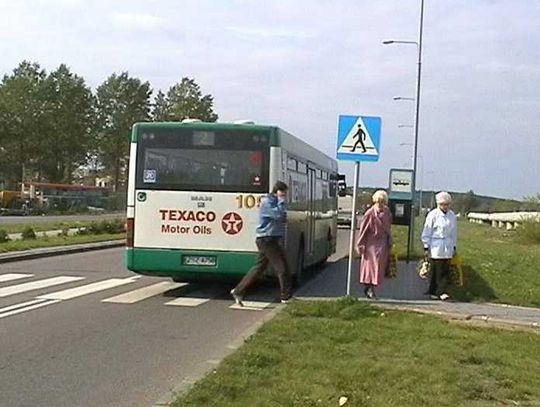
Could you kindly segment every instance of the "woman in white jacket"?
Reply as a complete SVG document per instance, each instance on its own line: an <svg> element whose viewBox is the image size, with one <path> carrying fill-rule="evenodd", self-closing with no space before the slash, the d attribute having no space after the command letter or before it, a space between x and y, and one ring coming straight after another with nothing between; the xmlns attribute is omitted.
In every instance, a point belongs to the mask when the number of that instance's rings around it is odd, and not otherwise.
<svg viewBox="0 0 540 407"><path fill-rule="evenodd" d="M446 290L449 274L449 265L451 258L456 254L457 240L457 222L455 214L449 207L451 203L451 197L449 193L445 192L440 192L436 196L437 207L429 212L426 218L421 238L426 256L431 259L432 268L431 277L428 293L432 299L448 300L449 296Z"/></svg>

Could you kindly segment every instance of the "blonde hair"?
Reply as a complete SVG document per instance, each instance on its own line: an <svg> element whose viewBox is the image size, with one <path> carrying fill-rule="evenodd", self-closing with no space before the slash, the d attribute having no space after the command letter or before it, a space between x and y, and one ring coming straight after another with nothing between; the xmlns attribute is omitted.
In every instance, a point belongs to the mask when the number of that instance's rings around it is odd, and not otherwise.
<svg viewBox="0 0 540 407"><path fill-rule="evenodd" d="M436 195L436 203L439 204L448 203L449 205L452 201L451 195L447 192L444 191L437 194Z"/></svg>
<svg viewBox="0 0 540 407"><path fill-rule="evenodd" d="M378 202L382 200L385 203L389 202L388 201L388 196L385 190L378 190L372 195L372 199L373 203L374 203Z"/></svg>

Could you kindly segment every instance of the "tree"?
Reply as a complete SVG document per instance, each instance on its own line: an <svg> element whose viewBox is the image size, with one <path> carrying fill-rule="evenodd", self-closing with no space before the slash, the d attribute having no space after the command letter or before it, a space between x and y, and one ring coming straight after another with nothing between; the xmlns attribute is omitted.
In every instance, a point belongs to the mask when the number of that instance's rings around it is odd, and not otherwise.
<svg viewBox="0 0 540 407"><path fill-rule="evenodd" d="M52 182L71 183L74 169L86 161L88 151L95 143L94 122L95 118L94 105L94 98L90 89L85 83L84 79L72 73L66 65L62 64L54 72L50 73L44 82L45 95L47 100L44 117L47 137L43 137L40 142L39 162L44 178Z"/></svg>
<svg viewBox="0 0 540 407"><path fill-rule="evenodd" d="M154 101L152 111L152 117L153 121L167 121L169 116L169 109L170 107L167 99L164 93L160 90L159 90Z"/></svg>
<svg viewBox="0 0 540 407"><path fill-rule="evenodd" d="M524 200L522 207L523 210L532 211L540 211L540 193L538 193L534 196L532 196L524 197L523 202Z"/></svg>
<svg viewBox="0 0 540 407"><path fill-rule="evenodd" d="M118 75L113 73L97 90L97 113L99 129L99 149L98 153L99 159L113 179L114 190L118 191L119 185L125 182L127 165L129 158L129 144L132 125L136 122L150 120L150 98L152 91L149 83L136 78L130 78L126 71Z"/></svg>
<svg viewBox="0 0 540 407"><path fill-rule="evenodd" d="M5 75L0 86L0 153L2 161L2 175L7 186L14 187L17 181L22 181L26 178L31 176L32 171L27 171L37 164L35 158L38 153L39 141L42 136L44 107L45 101L43 90L43 85L46 75L44 70L36 63L22 61L11 75Z"/></svg>
<svg viewBox="0 0 540 407"><path fill-rule="evenodd" d="M213 97L207 94L203 96L198 84L192 79L184 77L179 84L176 84L169 89L167 93L167 119L170 120L180 121L187 118L199 119L208 122L214 122L218 119L218 115L213 110Z"/></svg>

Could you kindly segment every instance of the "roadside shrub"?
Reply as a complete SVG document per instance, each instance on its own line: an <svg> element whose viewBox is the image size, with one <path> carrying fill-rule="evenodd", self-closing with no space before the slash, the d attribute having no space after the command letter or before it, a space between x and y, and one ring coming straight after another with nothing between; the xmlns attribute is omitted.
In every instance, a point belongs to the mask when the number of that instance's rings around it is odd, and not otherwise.
<svg viewBox="0 0 540 407"><path fill-rule="evenodd" d="M110 220L106 220L91 222L91 224L87 227L85 232L79 232L79 234L96 234L94 235L103 234L110 234L123 233L125 230L124 221L121 219L112 219Z"/></svg>
<svg viewBox="0 0 540 407"><path fill-rule="evenodd" d="M119 218L115 218L108 221L103 221L107 224L103 226L106 232L112 234L121 233L125 232L125 224L124 220Z"/></svg>
<svg viewBox="0 0 540 407"><path fill-rule="evenodd" d="M522 221L518 229L518 233L521 237L524 240L531 243L540 243L540 218L529 218Z"/></svg>
<svg viewBox="0 0 540 407"><path fill-rule="evenodd" d="M4 243L9 241L10 239L8 234L5 230L1 229L0 230L0 243Z"/></svg>
<svg viewBox="0 0 540 407"><path fill-rule="evenodd" d="M28 226L24 228L21 235L23 240L29 240L36 239L36 235L34 229L30 226Z"/></svg>
<svg viewBox="0 0 540 407"><path fill-rule="evenodd" d="M104 233L103 230L103 222L96 221L92 221L86 228L89 234L94 234L96 235Z"/></svg>

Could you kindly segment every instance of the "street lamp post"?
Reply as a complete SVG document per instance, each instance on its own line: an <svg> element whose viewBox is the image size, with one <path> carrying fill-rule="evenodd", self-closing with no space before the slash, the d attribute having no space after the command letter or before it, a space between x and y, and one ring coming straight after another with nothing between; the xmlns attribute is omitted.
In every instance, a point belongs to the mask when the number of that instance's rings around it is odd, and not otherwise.
<svg viewBox="0 0 540 407"><path fill-rule="evenodd" d="M417 46L417 69L416 92L415 122L414 127L414 131L413 166L412 189L412 204L411 211L412 213L409 230L409 242L407 251L409 259L411 253L414 249L414 233L416 204L416 182L417 160L418 137L419 123L420 95L422 55L423 18L424 12L424 0L421 0L419 32L419 38L418 42L414 41L386 40L382 43L386 45L391 44L413 44Z"/></svg>

